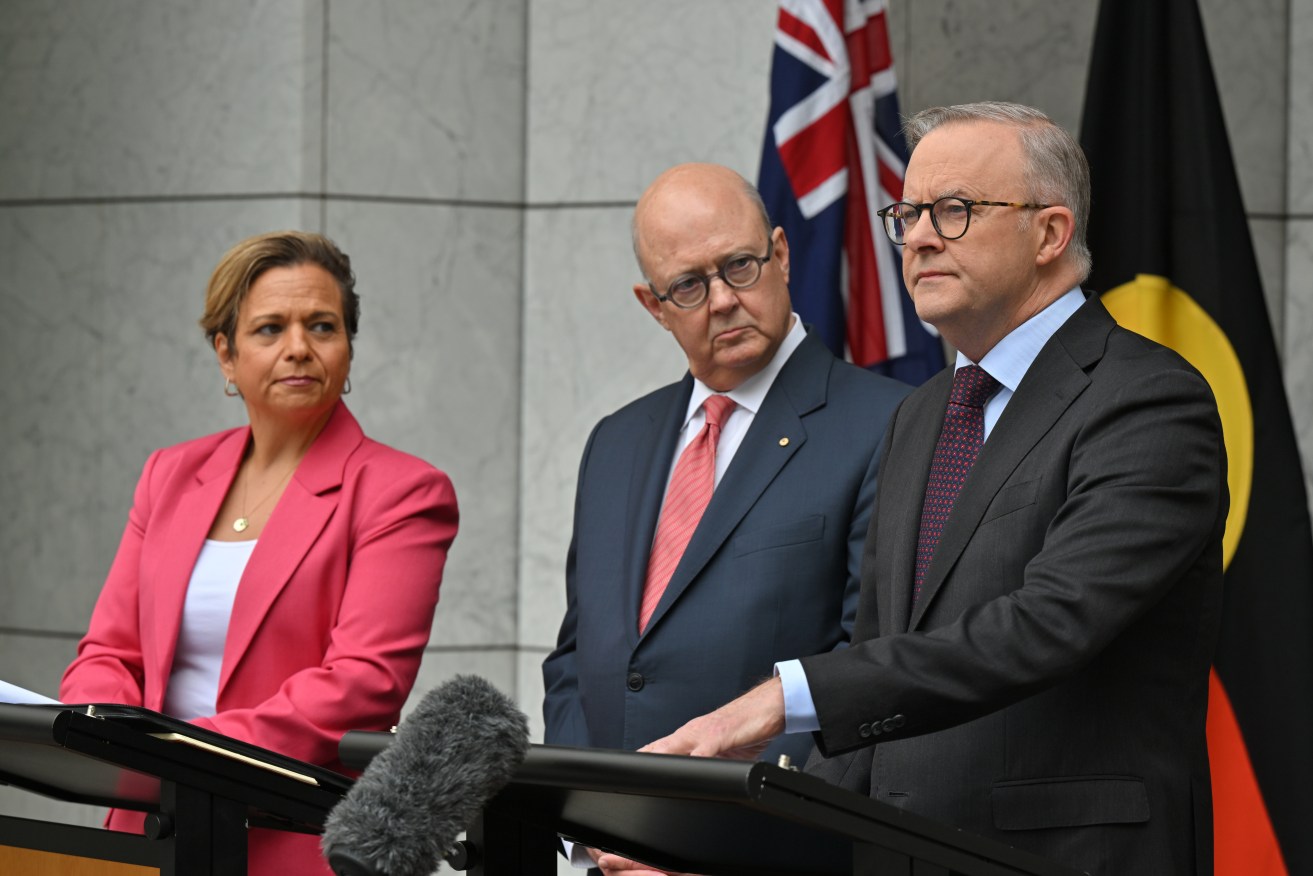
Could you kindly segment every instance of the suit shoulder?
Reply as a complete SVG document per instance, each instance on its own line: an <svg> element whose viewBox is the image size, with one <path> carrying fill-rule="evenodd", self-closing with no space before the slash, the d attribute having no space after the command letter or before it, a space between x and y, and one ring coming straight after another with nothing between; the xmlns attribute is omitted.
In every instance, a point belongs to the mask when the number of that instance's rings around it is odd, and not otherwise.
<svg viewBox="0 0 1313 876"><path fill-rule="evenodd" d="M836 359L829 375L826 410L841 412L844 418L863 423L869 428L877 430L877 436L883 434L884 428L904 399L914 392L916 388L897 380L877 374L844 361Z"/></svg>
<svg viewBox="0 0 1313 876"><path fill-rule="evenodd" d="M1183 420L1188 410L1204 411L1210 427L1220 429L1217 401L1211 385L1198 369L1173 349L1119 326L1113 326L1109 332L1101 355L1093 366L1085 369L1089 382L1087 405L1103 405L1102 411L1109 416L1122 416L1124 412L1133 411L1136 416L1161 417L1164 411L1171 409L1176 420Z"/></svg>
<svg viewBox="0 0 1313 876"><path fill-rule="evenodd" d="M222 445L242 432L247 431L247 427L237 427L191 439L155 450L152 456L153 467L159 472L179 470L188 471L197 469Z"/></svg>
<svg viewBox="0 0 1313 876"><path fill-rule="evenodd" d="M217 447L240 432L246 431L247 427L243 426L228 429L207 435L191 439L162 448L157 451L161 459L186 459L207 456Z"/></svg>
<svg viewBox="0 0 1313 876"><path fill-rule="evenodd" d="M665 413L677 400L681 393L691 390L691 384L686 380L665 385L630 402L602 418L595 426L594 432L603 431L604 427L624 427L648 422L651 418Z"/></svg>
<svg viewBox="0 0 1313 876"><path fill-rule="evenodd" d="M1188 361L1176 351L1162 344L1121 326L1117 324L1109 333L1107 349L1103 362L1113 366L1112 370L1121 373L1146 374L1175 371L1183 371L1204 381L1202 374Z"/></svg>
<svg viewBox="0 0 1313 876"><path fill-rule="evenodd" d="M857 394L881 398L900 399L910 394L915 388L901 381L878 374L845 361L836 359L830 375L831 385L840 387Z"/></svg>
<svg viewBox="0 0 1313 876"><path fill-rule="evenodd" d="M455 526L459 518L456 488L449 476L426 460L364 436L361 441L341 463L341 489L349 496L352 516L368 526L386 526L400 517L420 516L445 526Z"/></svg>
<svg viewBox="0 0 1313 876"><path fill-rule="evenodd" d="M136 492L138 502L146 495L157 497L185 488L208 469L215 474L221 473L222 469L214 469L214 461L217 453L238 455L240 451L240 444L248 431L247 427L238 427L195 438L154 450L144 462L138 481Z"/></svg>
<svg viewBox="0 0 1313 876"><path fill-rule="evenodd" d="M347 461L347 470L376 469L388 473L391 477L424 481L439 480L444 481L448 480L447 474L427 460L365 436L357 448L352 452Z"/></svg>

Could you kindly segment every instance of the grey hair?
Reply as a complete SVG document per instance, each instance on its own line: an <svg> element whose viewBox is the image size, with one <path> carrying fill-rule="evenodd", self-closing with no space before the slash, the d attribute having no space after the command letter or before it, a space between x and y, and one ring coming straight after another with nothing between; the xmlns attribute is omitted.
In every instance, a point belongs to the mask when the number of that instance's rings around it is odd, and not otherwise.
<svg viewBox="0 0 1313 876"><path fill-rule="evenodd" d="M761 195L756 186L735 171L731 171L737 179L741 187L741 192L756 209L769 242L774 229L767 208ZM637 209L631 218L631 240L634 254L640 270L645 280L650 280L640 252L640 236L637 220Z"/></svg>
<svg viewBox="0 0 1313 876"><path fill-rule="evenodd" d="M982 121L994 122L1010 126L1018 131L1025 161L1025 174L1033 188L1025 197L1034 201L1065 206L1072 211L1075 220L1074 229L1068 252L1083 282L1092 270L1092 258L1087 241L1087 233L1091 194L1089 167L1083 150L1071 135L1042 112L1029 106L1006 102L986 101L945 107L931 107L904 120L903 130L909 152L931 131L945 124Z"/></svg>

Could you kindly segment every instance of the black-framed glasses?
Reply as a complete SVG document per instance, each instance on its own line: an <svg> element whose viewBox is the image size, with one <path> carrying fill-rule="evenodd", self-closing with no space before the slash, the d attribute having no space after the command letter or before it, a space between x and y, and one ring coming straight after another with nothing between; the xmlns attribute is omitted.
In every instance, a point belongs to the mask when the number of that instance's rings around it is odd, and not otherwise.
<svg viewBox="0 0 1313 876"><path fill-rule="evenodd" d="M925 210L929 209L933 227L940 237L947 240L954 240L963 236L969 227L973 207L982 206L1012 207L1026 209L1043 209L1052 205L1042 204L968 199L947 195L929 203L914 204L899 201L876 212L883 220L885 232L894 244L901 246L906 244L906 233L913 228Z"/></svg>
<svg viewBox="0 0 1313 876"><path fill-rule="evenodd" d="M762 258L749 253L735 254L724 261L716 272L706 275L691 273L681 275L672 281L663 296L650 281L649 288L659 301L669 301L681 309L692 309L698 307L709 298L711 281L718 277L730 287L737 290L751 288L760 278L763 265L771 260L773 252L773 240L768 239L767 254Z"/></svg>

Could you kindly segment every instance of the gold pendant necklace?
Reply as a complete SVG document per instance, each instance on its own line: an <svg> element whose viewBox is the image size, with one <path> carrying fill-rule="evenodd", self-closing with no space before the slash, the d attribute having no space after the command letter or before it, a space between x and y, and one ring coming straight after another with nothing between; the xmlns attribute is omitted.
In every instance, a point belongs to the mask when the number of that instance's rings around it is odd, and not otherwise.
<svg viewBox="0 0 1313 876"><path fill-rule="evenodd" d="M294 470L296 466L292 466L282 477L273 489L248 512L246 506L247 490L249 486L249 475L243 483L242 512L241 516L237 517L232 524L232 529L238 533L242 533L250 527L250 515L256 511L278 491Z"/></svg>

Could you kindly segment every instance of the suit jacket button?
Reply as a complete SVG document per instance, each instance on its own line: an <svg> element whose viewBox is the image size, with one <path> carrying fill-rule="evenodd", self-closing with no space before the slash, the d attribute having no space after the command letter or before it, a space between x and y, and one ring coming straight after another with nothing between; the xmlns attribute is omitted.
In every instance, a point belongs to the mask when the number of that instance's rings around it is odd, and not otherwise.
<svg viewBox="0 0 1313 876"><path fill-rule="evenodd" d="M893 716L892 720L895 728L902 728L905 724L905 717L900 714Z"/></svg>
<svg viewBox="0 0 1313 876"><path fill-rule="evenodd" d="M645 686L645 680L642 674L634 672L628 675L627 680L627 686L630 691L638 692Z"/></svg>
<svg viewBox="0 0 1313 876"><path fill-rule="evenodd" d="M858 729L859 736L863 738L869 738L872 732L872 728L870 724L861 724Z"/></svg>
<svg viewBox="0 0 1313 876"><path fill-rule="evenodd" d="M899 726L895 718L884 719L882 723L882 728L885 733L892 732Z"/></svg>
<svg viewBox="0 0 1313 876"><path fill-rule="evenodd" d="M871 728L871 737L878 737L883 732L882 729L881 722L877 721L873 721L870 726Z"/></svg>

